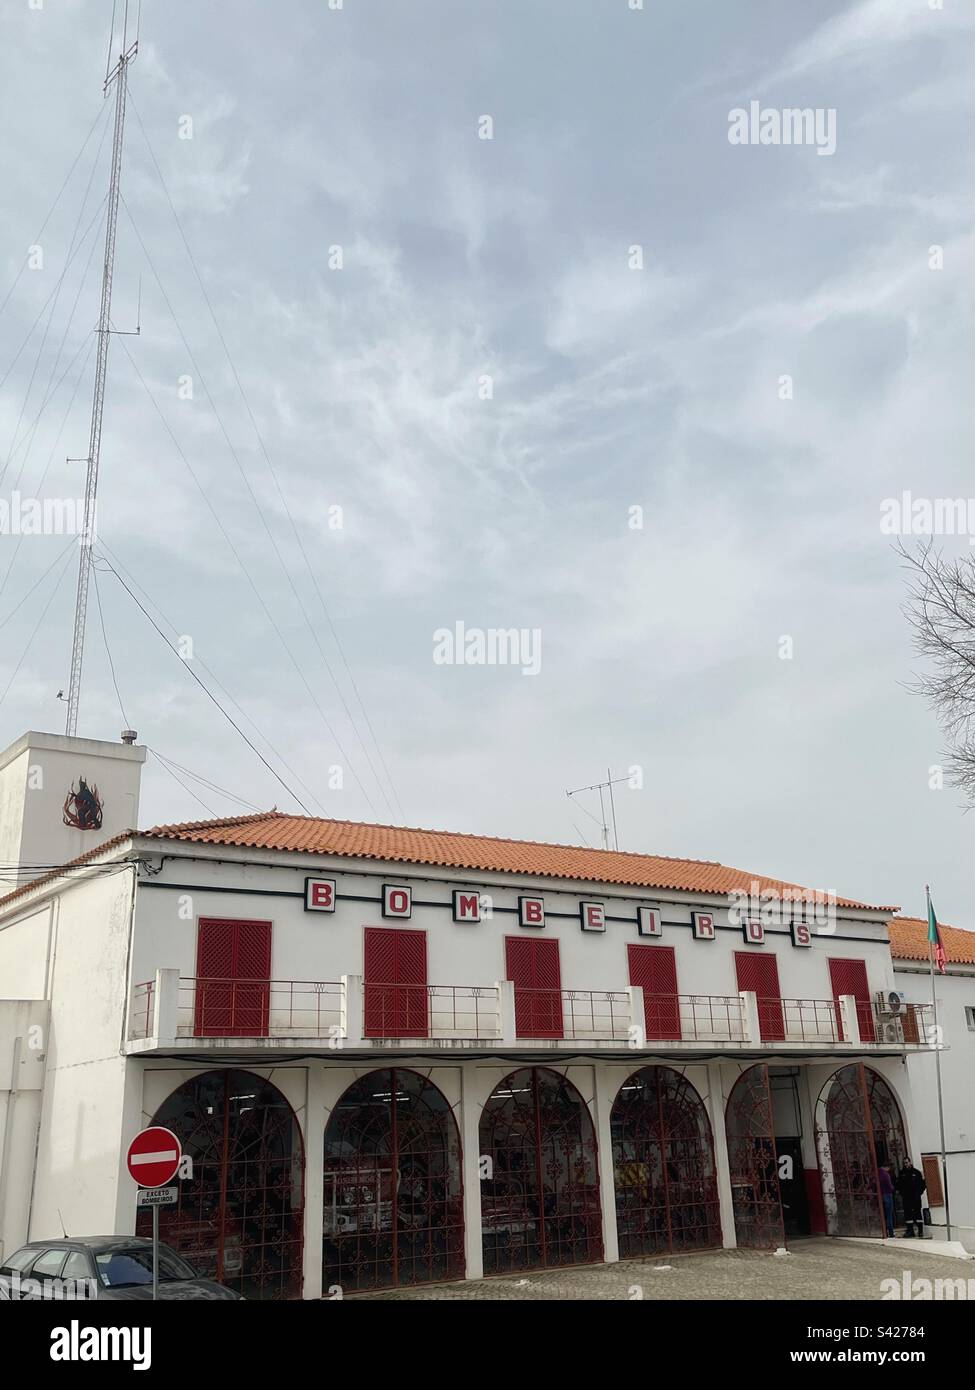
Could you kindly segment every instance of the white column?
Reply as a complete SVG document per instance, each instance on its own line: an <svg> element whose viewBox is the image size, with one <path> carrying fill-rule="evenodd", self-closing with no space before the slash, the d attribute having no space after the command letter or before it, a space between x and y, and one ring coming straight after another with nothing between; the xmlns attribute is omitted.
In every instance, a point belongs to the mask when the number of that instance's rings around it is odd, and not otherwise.
<svg viewBox="0 0 975 1390"><path fill-rule="evenodd" d="M730 1249L737 1248L735 1225L725 1122L725 1097L722 1066L720 1062L709 1062L707 1066L708 1084L708 1108L713 1138L723 1247ZM756 1001L756 1022L757 1018L757 1002L755 994L749 994L750 999Z"/></svg>
<svg viewBox="0 0 975 1390"><path fill-rule="evenodd" d="M744 1042L751 1045L759 1045L761 1041L761 1035L757 993L750 991L739 991L742 1004Z"/></svg>
<svg viewBox="0 0 975 1390"><path fill-rule="evenodd" d="M341 975L340 979L342 987L341 1015L342 1037L346 1046L361 1047L363 1042L363 983L361 975Z"/></svg>
<svg viewBox="0 0 975 1390"><path fill-rule="evenodd" d="M322 1279L324 1139L325 1117L325 1068L319 1063L310 1063L307 1069L307 1081L303 1139L305 1158L303 1299L319 1299L323 1296Z"/></svg>
<svg viewBox="0 0 975 1390"><path fill-rule="evenodd" d="M839 995L839 1008L845 1042L858 1047L861 1043L861 1038L857 1008L857 1002L854 995Z"/></svg>
<svg viewBox="0 0 975 1390"><path fill-rule="evenodd" d="M479 1127L482 1107L477 1071L469 1062L461 1067L461 1100L460 1113L461 1123L466 1279L479 1279L483 1277L483 1266Z"/></svg>
<svg viewBox="0 0 975 1390"><path fill-rule="evenodd" d="M634 1040L633 1045L643 1048L646 1043L646 1020L644 994L643 987L635 986L629 986L628 990L630 1005L630 1022L631 1032L630 1037Z"/></svg>
<svg viewBox="0 0 975 1390"><path fill-rule="evenodd" d="M178 1027L179 989L180 973L178 969L158 969L155 974L152 1028L152 1036L158 1045L160 1039L165 1043L176 1042Z"/></svg>
<svg viewBox="0 0 975 1390"><path fill-rule="evenodd" d="M498 991L501 1040L502 1045L508 1046L516 1044L515 1005L514 982L505 980L496 982L496 987Z"/></svg>
<svg viewBox="0 0 975 1390"><path fill-rule="evenodd" d="M599 1185L602 1222L604 1261L608 1263L619 1261L618 1233L616 1213L615 1170L610 1119L613 1102L624 1077L624 1072L611 1073L605 1064L595 1063L593 1069L595 1079L593 1104L599 1163ZM642 1003L641 999L640 1027L642 1036L643 1026Z"/></svg>

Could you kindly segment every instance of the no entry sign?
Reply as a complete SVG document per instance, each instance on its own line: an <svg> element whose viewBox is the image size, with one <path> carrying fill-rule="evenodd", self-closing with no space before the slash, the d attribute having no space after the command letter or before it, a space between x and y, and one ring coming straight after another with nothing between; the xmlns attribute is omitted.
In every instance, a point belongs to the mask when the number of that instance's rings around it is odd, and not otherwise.
<svg viewBox="0 0 975 1390"><path fill-rule="evenodd" d="M176 1135L166 1128L155 1126L142 1131L130 1144L127 1155L127 1164L130 1175L142 1188L161 1188L169 1184L178 1171L181 1159L181 1145Z"/></svg>

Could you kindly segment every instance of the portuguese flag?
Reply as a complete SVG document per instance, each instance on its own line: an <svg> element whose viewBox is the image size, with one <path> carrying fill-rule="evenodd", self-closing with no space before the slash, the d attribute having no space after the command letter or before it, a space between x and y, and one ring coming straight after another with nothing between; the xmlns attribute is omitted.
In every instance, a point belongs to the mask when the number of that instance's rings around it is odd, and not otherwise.
<svg viewBox="0 0 975 1390"><path fill-rule="evenodd" d="M930 894L930 890L926 888L927 898L928 930L928 941L934 950L934 960L940 973L946 973L946 955L940 929L937 921Z"/></svg>

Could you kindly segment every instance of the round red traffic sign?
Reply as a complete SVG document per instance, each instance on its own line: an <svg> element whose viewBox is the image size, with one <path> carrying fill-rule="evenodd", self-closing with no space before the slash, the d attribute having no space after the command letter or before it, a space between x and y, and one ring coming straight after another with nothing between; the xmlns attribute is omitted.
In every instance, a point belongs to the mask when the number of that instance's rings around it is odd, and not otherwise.
<svg viewBox="0 0 975 1390"><path fill-rule="evenodd" d="M127 1155L128 1170L132 1178L142 1187L155 1188L167 1185L177 1173L181 1159L181 1145L175 1134L167 1128L155 1126L144 1130L131 1142Z"/></svg>

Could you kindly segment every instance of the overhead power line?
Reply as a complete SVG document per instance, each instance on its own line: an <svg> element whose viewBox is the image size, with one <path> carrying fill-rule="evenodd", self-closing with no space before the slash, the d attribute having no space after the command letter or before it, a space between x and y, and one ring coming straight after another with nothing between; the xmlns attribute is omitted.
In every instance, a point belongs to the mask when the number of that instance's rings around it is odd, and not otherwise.
<svg viewBox="0 0 975 1390"><path fill-rule="evenodd" d="M231 370L234 380L293 534L304 565L310 579L381 764L401 820L406 819L387 763L317 578L308 558L307 552L236 366L176 208L136 103L133 99L132 107L141 133L215 329ZM317 647L375 780L391 811L392 807L370 755L313 626L309 623ZM283 558L278 554L283 570L288 574ZM292 583L295 596L304 611L304 607Z"/></svg>
<svg viewBox="0 0 975 1390"><path fill-rule="evenodd" d="M240 805L253 812L260 812L262 808L247 800L233 793L172 759L161 754L157 749L149 748L149 750L158 760L169 768L175 769L203 787Z"/></svg>
<svg viewBox="0 0 975 1390"><path fill-rule="evenodd" d="M70 567L71 551L75 547L73 542L62 555L65 562L58 576L46 603L37 622L0 698L0 706L2 706L11 687L40 629Z"/></svg>
<svg viewBox="0 0 975 1390"><path fill-rule="evenodd" d="M91 125L39 230L34 237L32 244L37 246L64 193L91 137L99 123L105 116L106 108L103 102L99 107L95 118ZM25 256L0 306L0 317L3 314L27 266L29 257Z"/></svg>
<svg viewBox="0 0 975 1390"><path fill-rule="evenodd" d="M215 673L198 652L194 657L195 662L205 673L215 688L219 690L231 706L236 709L242 718L293 780L307 795L311 803L316 806L323 816L327 817L327 812L314 792L301 777ZM100 537L98 545L100 550L107 554L118 572L125 576L132 587L158 616L171 633L178 637L181 631L168 615L138 581L104 539Z"/></svg>
<svg viewBox="0 0 975 1390"><path fill-rule="evenodd" d="M102 563L112 572L165 644L175 655L184 669L221 713L276 780L308 816L312 814L295 792L281 777L243 730L221 704L188 663L180 655L177 648L172 644L130 587L114 568L106 558L102 557Z"/></svg>
<svg viewBox="0 0 975 1390"><path fill-rule="evenodd" d="M228 546L243 576L315 707L327 732L336 745L350 772L374 814L375 810L371 799L338 737L255 579L250 566L245 565L224 523L184 450L124 339L121 339L122 347L140 382L190 475L196 485L213 520ZM199 371L194 358L139 232L133 223L138 238L179 332L189 353L195 369ZM231 443L211 397L211 405L225 438ZM205 383L200 375L201 383L206 391ZM246 480L238 459L238 467Z"/></svg>

